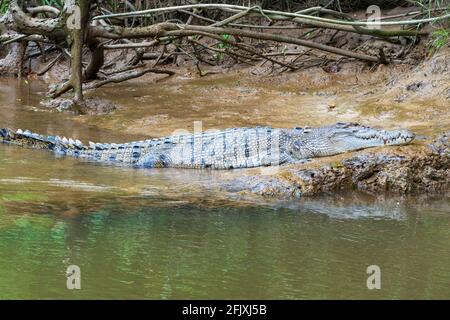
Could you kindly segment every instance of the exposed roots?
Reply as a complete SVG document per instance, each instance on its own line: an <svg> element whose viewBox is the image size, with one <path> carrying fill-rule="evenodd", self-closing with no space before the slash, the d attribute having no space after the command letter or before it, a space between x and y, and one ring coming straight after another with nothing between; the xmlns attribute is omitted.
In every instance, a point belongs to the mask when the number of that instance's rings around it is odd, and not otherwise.
<svg viewBox="0 0 450 320"><path fill-rule="evenodd" d="M19 54L18 75L22 74L26 43L32 41L38 43L40 52L27 55L30 59L44 55L51 44L71 59L71 79L51 92L51 97L56 98L73 89L75 100L83 101L83 88L97 88L106 84L120 82L139 77L150 72L173 74L172 71L157 69L156 66L168 61L179 62L178 58L183 56L192 61L203 77L206 73L201 70L201 64L215 66L227 57L236 63L261 66L267 64L281 72L308 68L343 58L360 60L373 65L399 62L417 41L417 37L427 35L428 31L420 27L429 23L439 23L450 17L440 8L429 8L427 14L417 9L399 15L383 17L379 24L382 28L372 28L374 22L360 20L333 7L331 2L324 6L314 6L295 11L286 8L278 10L257 5L246 7L235 4L202 4L195 0L192 4L148 9L139 11L129 2L125 2L122 13L111 13L104 2L91 0L65 1L62 10L49 6L33 6L29 4L26 13L16 0L10 0L8 13L0 18L6 28L15 32L14 36L1 34L0 43L20 42L13 54ZM113 63L105 67L104 50L133 50L135 54L119 74L107 79L99 77ZM390 55L382 46L376 51L369 52L362 46L347 46L339 41L340 37L349 33L358 34L366 40L375 39L386 44L398 46L397 55ZM80 23L81 29L68 27L76 2L81 10ZM60 53L36 74L43 75L51 69L62 55ZM332 37L324 37L324 30L332 30ZM298 30L296 35L276 30ZM0 64L8 64L11 57L7 56ZM154 60L150 67L142 63L147 60ZM139 69L127 68L140 65ZM148 22L149 14L153 22ZM286 50L294 46L295 50ZM90 61L85 62L87 55Z"/></svg>

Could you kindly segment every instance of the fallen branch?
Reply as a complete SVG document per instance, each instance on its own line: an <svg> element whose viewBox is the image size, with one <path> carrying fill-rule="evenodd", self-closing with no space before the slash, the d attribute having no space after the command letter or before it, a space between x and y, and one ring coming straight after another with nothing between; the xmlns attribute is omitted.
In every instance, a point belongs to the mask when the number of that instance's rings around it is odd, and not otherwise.
<svg viewBox="0 0 450 320"><path fill-rule="evenodd" d="M184 29L176 31L170 31L165 33L166 36L173 35L184 35L186 36L198 34L199 32L203 32L221 35L226 34L251 38L255 39L272 41L277 42L295 44L339 55L358 59L371 62L379 62L379 58L372 56L343 49L333 47L319 43L285 36L266 33L255 32L244 30L240 30L229 28L223 28L203 26L186 26Z"/></svg>
<svg viewBox="0 0 450 320"><path fill-rule="evenodd" d="M437 17L413 20L389 21L381 21L377 22L369 21L349 21L325 18L302 14L263 9L260 8L260 12L272 19L271 15L278 15L293 18L301 18L305 19L344 25L355 26L377 26L382 25L386 26L399 25L415 25L434 22L450 18L450 13ZM96 20L112 18L125 18L139 16L143 16L158 13L198 8L211 9L219 9L232 12L248 11L249 7L235 5L221 4L194 4L190 5L185 5L168 7L151 9L131 12L119 13L97 16L92 19Z"/></svg>
<svg viewBox="0 0 450 320"><path fill-rule="evenodd" d="M175 74L175 72L168 70L159 69L153 68L148 68L141 70L124 74L114 77L112 77L108 79L95 81L89 83L83 86L84 89L95 89L110 83L118 83L137 78L149 73L166 74L170 76Z"/></svg>
<svg viewBox="0 0 450 320"><path fill-rule="evenodd" d="M102 46L106 49L120 49L139 48L150 47L154 46L160 42L160 40L153 40L155 41L136 43L130 43L120 44L106 45Z"/></svg>
<svg viewBox="0 0 450 320"><path fill-rule="evenodd" d="M272 62L272 63L281 65L292 70L293 70L297 69L295 67L276 60L262 54L252 49L229 39L224 39L223 37L213 34L201 31L200 30L197 34L209 37L218 40L236 47L240 49L262 58Z"/></svg>
<svg viewBox="0 0 450 320"><path fill-rule="evenodd" d="M39 13L50 13L56 15L54 16L58 16L60 14L60 10L54 7L47 5L43 5L45 6L40 6L27 8L27 12L31 14L33 16L37 15Z"/></svg>
<svg viewBox="0 0 450 320"><path fill-rule="evenodd" d="M53 59L41 70L37 72L37 75L40 76L44 75L47 72L55 65L58 60L62 57L63 53L62 52L59 54Z"/></svg>

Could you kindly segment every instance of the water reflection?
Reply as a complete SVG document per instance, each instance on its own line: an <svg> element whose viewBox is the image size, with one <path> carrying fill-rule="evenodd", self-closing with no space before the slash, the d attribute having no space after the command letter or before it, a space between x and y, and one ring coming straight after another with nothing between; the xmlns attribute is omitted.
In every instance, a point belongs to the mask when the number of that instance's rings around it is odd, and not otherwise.
<svg viewBox="0 0 450 320"><path fill-rule="evenodd" d="M46 207L30 206L26 209L18 199L10 198L8 205L0 207L0 297L5 298L29 297L102 298L361 298L448 298L450 278L449 267L450 223L448 201L434 200L418 209L406 202L401 205L402 219L373 217L350 219L330 218L336 207L309 200L302 209L249 207L245 208L203 208L178 203L161 209L150 199L116 199L107 197L93 202L52 205ZM365 268L371 264L381 265L383 275L383 291L373 292L365 288ZM71 264L80 265L83 275L83 289L77 293L65 289L65 268ZM73 214L60 214L71 209ZM347 207L347 212L352 213L352 207Z"/></svg>

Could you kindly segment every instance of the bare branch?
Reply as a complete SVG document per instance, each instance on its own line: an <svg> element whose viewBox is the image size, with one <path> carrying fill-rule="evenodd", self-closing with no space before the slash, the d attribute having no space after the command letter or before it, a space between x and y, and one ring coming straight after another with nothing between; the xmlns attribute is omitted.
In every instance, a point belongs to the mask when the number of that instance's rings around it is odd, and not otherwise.
<svg viewBox="0 0 450 320"><path fill-rule="evenodd" d="M45 6L40 6L27 8L27 12L34 16L38 14L39 13L50 13L56 16L57 16L60 14L60 10L54 7L47 5L43 5Z"/></svg>
<svg viewBox="0 0 450 320"><path fill-rule="evenodd" d="M122 49L135 48L152 47L159 43L161 41L159 40L156 40L149 42L132 43L120 44L106 45L102 46L106 49Z"/></svg>
<svg viewBox="0 0 450 320"><path fill-rule="evenodd" d="M142 70L131 72L119 75L118 76L109 78L104 80L94 81L84 86L84 89L91 89L98 88L107 84L112 83L118 83L143 76L144 75L151 72L152 73L165 74L170 76L175 74L175 72L168 70L159 69L153 68L147 68Z"/></svg>

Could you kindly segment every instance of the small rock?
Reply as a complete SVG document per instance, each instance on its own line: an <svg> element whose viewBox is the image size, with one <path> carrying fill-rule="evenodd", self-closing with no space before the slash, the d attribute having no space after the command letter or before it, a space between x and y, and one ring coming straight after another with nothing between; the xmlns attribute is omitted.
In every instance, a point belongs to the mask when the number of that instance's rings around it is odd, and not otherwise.
<svg viewBox="0 0 450 320"><path fill-rule="evenodd" d="M325 72L330 73L338 73L341 69L341 67L337 65L329 65L331 66L326 66L322 68Z"/></svg>
<svg viewBox="0 0 450 320"><path fill-rule="evenodd" d="M58 99L43 100L40 104L48 108L56 110L60 112L68 112L76 114L91 114L89 115L107 114L113 112L118 107L113 103L109 101L97 98L86 98L84 105L77 105L73 100L69 99L57 98Z"/></svg>
<svg viewBox="0 0 450 320"><path fill-rule="evenodd" d="M48 108L55 109L61 112L65 111L69 111L74 105L74 101L67 99L50 99L52 100L47 100L41 101L41 103L40 104Z"/></svg>
<svg viewBox="0 0 450 320"><path fill-rule="evenodd" d="M60 111L60 112L69 110L74 107L74 102L71 100L65 99L63 100L62 100L58 107L57 105L57 110Z"/></svg>
<svg viewBox="0 0 450 320"><path fill-rule="evenodd" d="M424 88L427 85L422 81L418 81L410 84L405 88L409 91L411 91L416 92Z"/></svg>
<svg viewBox="0 0 450 320"><path fill-rule="evenodd" d="M446 95L446 99L449 100L450 100L450 89L448 89L445 94Z"/></svg>

